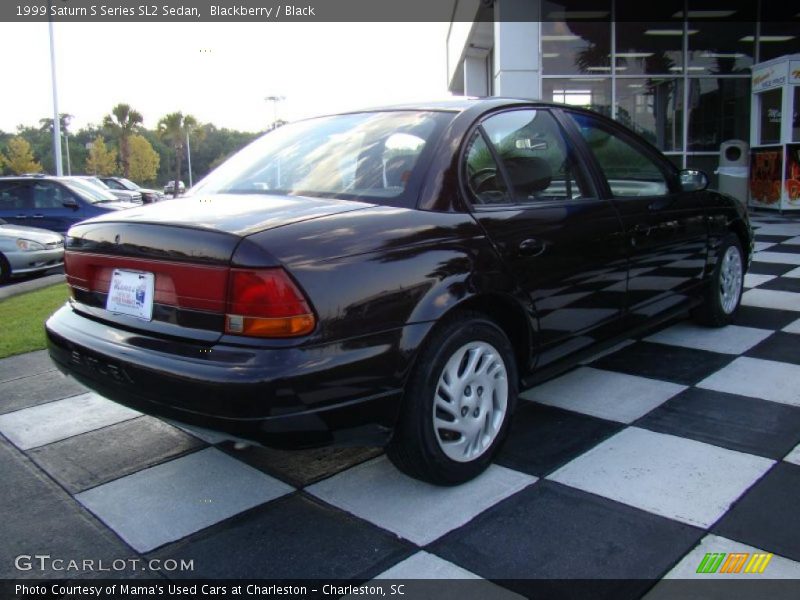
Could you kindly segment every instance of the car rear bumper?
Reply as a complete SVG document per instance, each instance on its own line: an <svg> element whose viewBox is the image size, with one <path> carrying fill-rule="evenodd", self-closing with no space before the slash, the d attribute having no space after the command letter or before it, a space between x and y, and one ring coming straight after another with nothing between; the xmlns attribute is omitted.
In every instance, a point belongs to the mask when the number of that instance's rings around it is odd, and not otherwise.
<svg viewBox="0 0 800 600"><path fill-rule="evenodd" d="M343 445L384 443L391 433L399 410L402 386L411 361L408 338L422 339L429 325L420 324L327 345L308 347L258 348L218 344L206 347L193 342L169 340L123 330L82 316L66 304L45 323L50 354L57 367L109 399L151 415L227 434L232 439L242 439L273 447L310 447L331 444Z"/></svg>

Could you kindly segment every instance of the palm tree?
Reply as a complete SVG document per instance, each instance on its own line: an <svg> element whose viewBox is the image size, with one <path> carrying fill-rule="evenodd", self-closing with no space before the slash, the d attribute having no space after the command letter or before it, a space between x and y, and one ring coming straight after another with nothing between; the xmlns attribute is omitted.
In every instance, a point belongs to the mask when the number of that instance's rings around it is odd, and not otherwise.
<svg viewBox="0 0 800 600"><path fill-rule="evenodd" d="M175 152L174 197L178 196L181 168L181 163L184 146L188 133L193 129L197 128L198 122L193 116L189 115L184 116L181 112L175 112L167 115L160 120L158 124L158 133L159 137L171 146Z"/></svg>
<svg viewBox="0 0 800 600"><path fill-rule="evenodd" d="M120 158L125 178L129 177L129 139L137 130L139 126L143 121L143 116L137 111L131 108L128 104L120 103L113 107L112 113L104 117L103 125L118 141L120 153Z"/></svg>

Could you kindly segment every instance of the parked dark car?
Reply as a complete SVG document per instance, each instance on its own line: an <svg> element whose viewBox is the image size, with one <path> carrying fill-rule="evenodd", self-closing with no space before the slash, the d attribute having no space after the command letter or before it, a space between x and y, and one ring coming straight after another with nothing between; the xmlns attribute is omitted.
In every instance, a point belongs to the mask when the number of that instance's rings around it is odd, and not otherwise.
<svg viewBox="0 0 800 600"><path fill-rule="evenodd" d="M197 184L191 198L114 213L71 228L67 242L66 272L74 297L46 322L50 353L60 368L109 398L151 414L268 445L297 447L333 443L388 442L388 455L400 469L416 477L444 485L465 481L485 469L505 437L520 387L546 379L633 332L689 310L702 322L717 327L730 322L738 306L753 239L747 216L734 199L706 188L707 178L698 171L679 171L651 145L615 122L582 109L517 100L489 99L381 109L307 120L278 128L246 148Z"/></svg>
<svg viewBox="0 0 800 600"><path fill-rule="evenodd" d="M115 196L79 179L53 177L52 176L24 176L0 177L0 218L13 225L36 227L64 234L74 224L85 219L138 205L118 200Z"/></svg>
<svg viewBox="0 0 800 600"><path fill-rule="evenodd" d="M97 177L113 191L126 191L139 193L143 203L148 204L160 201L165 199L165 195L161 192L156 190L141 187L132 181L123 177L111 176L108 177L102 176Z"/></svg>

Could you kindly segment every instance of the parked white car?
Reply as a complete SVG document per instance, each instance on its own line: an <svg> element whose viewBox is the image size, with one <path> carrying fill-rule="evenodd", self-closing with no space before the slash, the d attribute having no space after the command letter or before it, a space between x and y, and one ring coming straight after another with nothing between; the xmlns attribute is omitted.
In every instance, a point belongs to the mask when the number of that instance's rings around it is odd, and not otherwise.
<svg viewBox="0 0 800 600"><path fill-rule="evenodd" d="M64 241L61 234L42 229L24 226L12 225L0 219L0 283L5 283L13 276L36 273L63 265L64 255Z"/></svg>

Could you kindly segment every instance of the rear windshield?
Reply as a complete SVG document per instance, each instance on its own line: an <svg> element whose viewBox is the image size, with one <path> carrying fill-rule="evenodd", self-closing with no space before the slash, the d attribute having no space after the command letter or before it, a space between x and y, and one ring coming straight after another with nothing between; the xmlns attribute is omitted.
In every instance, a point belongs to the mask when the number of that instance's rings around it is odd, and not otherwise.
<svg viewBox="0 0 800 600"><path fill-rule="evenodd" d="M307 120L281 127L257 140L227 161L195 186L192 193L251 193L313 196L388 202L409 193L409 185L426 162L425 155L430 153L442 129L452 118L452 113L410 111L347 114Z"/></svg>

